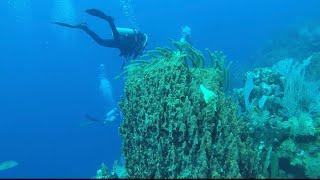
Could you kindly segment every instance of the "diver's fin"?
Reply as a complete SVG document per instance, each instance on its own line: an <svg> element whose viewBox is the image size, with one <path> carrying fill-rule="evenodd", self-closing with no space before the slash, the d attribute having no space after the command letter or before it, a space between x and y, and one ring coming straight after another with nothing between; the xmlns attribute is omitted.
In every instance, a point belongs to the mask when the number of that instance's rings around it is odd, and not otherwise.
<svg viewBox="0 0 320 180"><path fill-rule="evenodd" d="M91 125L95 123L91 121L84 121L80 123L80 127L86 127Z"/></svg>
<svg viewBox="0 0 320 180"><path fill-rule="evenodd" d="M85 12L93 16L95 16L109 21L113 21L113 18L111 16L107 16L106 14L99 10L95 9L87 9Z"/></svg>
<svg viewBox="0 0 320 180"><path fill-rule="evenodd" d="M80 126L83 127L84 127L97 123L103 123L103 121L92 116L88 114L85 114L85 117L86 121L81 122Z"/></svg>
<svg viewBox="0 0 320 180"><path fill-rule="evenodd" d="M71 28L80 28L84 25L80 24L76 25L72 25L65 23L57 22L53 22L53 24L55 24L66 27Z"/></svg>
<svg viewBox="0 0 320 180"><path fill-rule="evenodd" d="M85 118L90 121L95 122L102 122L102 120L96 118L88 114L85 114Z"/></svg>

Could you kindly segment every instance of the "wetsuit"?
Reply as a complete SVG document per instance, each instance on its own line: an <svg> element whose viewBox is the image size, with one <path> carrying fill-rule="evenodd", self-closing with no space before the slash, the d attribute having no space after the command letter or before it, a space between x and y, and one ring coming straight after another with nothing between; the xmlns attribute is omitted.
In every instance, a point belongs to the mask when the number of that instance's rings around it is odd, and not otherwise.
<svg viewBox="0 0 320 180"><path fill-rule="evenodd" d="M140 55L141 55L145 48L147 43L148 38L146 34L139 31L135 29L123 28L118 28L115 26L113 18L104 14L104 13L98 10L94 9L90 9L86 10L86 12L91 15L98 17L107 21L109 24L111 28L113 35L113 39L103 39L90 29L84 24L74 25L67 24L65 23L55 22L55 24L71 28L76 28L81 29L87 33L92 39L100 45L105 47L116 48L120 50L120 56L124 56L126 58L130 58L135 59Z"/></svg>

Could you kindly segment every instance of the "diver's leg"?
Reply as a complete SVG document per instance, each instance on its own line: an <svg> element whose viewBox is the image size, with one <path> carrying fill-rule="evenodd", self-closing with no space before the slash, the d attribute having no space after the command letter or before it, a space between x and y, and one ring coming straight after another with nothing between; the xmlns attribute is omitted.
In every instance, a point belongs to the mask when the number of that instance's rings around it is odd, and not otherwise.
<svg viewBox="0 0 320 180"><path fill-rule="evenodd" d="M102 39L101 37L100 37L94 32L87 27L84 23L76 25L71 25L66 23L56 22L52 22L55 24L66 27L70 28L81 29L87 33L92 39L100 45L102 46L114 48L117 48L117 45L113 39L109 40Z"/></svg>
<svg viewBox="0 0 320 180"><path fill-rule="evenodd" d="M96 33L91 30L86 26L84 26L80 28L87 33L92 39L100 45L102 46L114 48L118 48L117 43L116 44L115 40L111 39L109 40L103 39L96 34Z"/></svg>
<svg viewBox="0 0 320 180"><path fill-rule="evenodd" d="M101 11L97 9L87 9L85 12L93 16L94 16L104 19L110 18L111 17L106 15L106 14Z"/></svg>
<svg viewBox="0 0 320 180"><path fill-rule="evenodd" d="M113 37L116 41L117 40L120 38L120 35L114 23L114 21L111 17L111 19L107 19L108 22L110 27L111 27L112 33L113 33Z"/></svg>
<svg viewBox="0 0 320 180"><path fill-rule="evenodd" d="M109 24L111 28L113 35L114 39L117 40L118 40L120 35L114 23L114 19L110 16L108 16L101 11L96 9L90 9L86 10L87 13L94 16L101 18L107 21L108 21Z"/></svg>

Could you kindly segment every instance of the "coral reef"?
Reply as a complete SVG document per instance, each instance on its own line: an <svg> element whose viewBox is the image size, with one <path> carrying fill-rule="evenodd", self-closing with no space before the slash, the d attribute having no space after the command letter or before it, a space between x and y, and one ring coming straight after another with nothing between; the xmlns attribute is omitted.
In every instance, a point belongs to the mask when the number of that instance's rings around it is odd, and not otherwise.
<svg viewBox="0 0 320 180"><path fill-rule="evenodd" d="M120 164L119 161L115 161L112 169L110 173L107 167L104 163L102 163L100 168L97 170L96 175L94 178L97 179L105 179L124 178L128 178L128 175L126 170L123 164Z"/></svg>
<svg viewBox="0 0 320 180"><path fill-rule="evenodd" d="M270 66L256 68L246 73L244 77L244 88L234 89L232 98L226 94L229 85L228 74L231 63L227 64L226 56L220 51L211 52L207 49L207 57L188 43L183 41L172 41L174 48L157 48L148 52L138 60L134 60L126 67L121 75L125 75L125 89L119 105L124 117L120 130L123 141L122 147L125 163L121 165L115 165L110 174L104 165L97 173L97 178L245 178L320 178L320 121L320 48L319 44L320 34L319 28L314 27L290 34L284 38L273 42L278 45L264 51L263 57L256 60L270 59Z"/></svg>
<svg viewBox="0 0 320 180"><path fill-rule="evenodd" d="M320 51L317 53L313 53L310 57L310 63L308 67L306 69L306 79L312 81L320 81L320 75L319 77L320 71Z"/></svg>
<svg viewBox="0 0 320 180"><path fill-rule="evenodd" d="M320 154L319 152L320 134L319 127L320 123L319 119L320 93L320 87L318 83L314 81L309 81L315 79L306 76L308 69L318 69L316 68L309 68L311 61L316 56L311 56L300 63L296 62L292 59L287 59L280 61L272 67L258 68L248 72L246 77L252 77L253 81L253 87L248 97L247 87L242 88L234 90L235 96L241 109L244 120L249 123L251 137L255 137L255 143L259 142L263 144L262 149L268 149L270 157L266 156L266 168L262 173L269 178L281 177L288 178L320 178L319 167ZM245 101L250 102L251 108L246 108Z"/></svg>
<svg viewBox="0 0 320 180"><path fill-rule="evenodd" d="M177 50L166 48L158 48L146 54L144 58L150 60L139 63L133 63L126 68L125 93L120 103L120 107L124 115L124 120L120 128L120 132L123 139L123 151L125 159L125 165L129 178L224 178L259 177L259 156L254 150L254 145L246 133L246 125L237 115L237 106L223 93L223 87L226 70L224 63L225 58L222 53L212 53L208 50L211 63L206 68L204 64L205 60L204 55L188 44L173 42Z"/></svg>

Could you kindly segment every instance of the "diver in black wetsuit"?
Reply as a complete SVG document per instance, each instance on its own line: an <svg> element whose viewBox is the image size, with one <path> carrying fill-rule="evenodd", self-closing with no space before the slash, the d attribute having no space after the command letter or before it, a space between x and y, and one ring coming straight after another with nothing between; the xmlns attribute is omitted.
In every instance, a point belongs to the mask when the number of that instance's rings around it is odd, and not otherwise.
<svg viewBox="0 0 320 180"><path fill-rule="evenodd" d="M85 11L91 15L98 17L107 21L111 28L113 35L113 39L103 39L94 32L88 28L85 24L73 25L68 24L59 22L54 22L54 24L60 25L65 27L74 28L80 29L84 31L96 42L100 45L105 47L116 48L120 50L120 56L124 56L127 59L131 59L129 58L135 59L142 54L147 44L148 36L144 33L140 32L136 29L124 28L119 28L115 26L113 18L96 9L89 9Z"/></svg>

